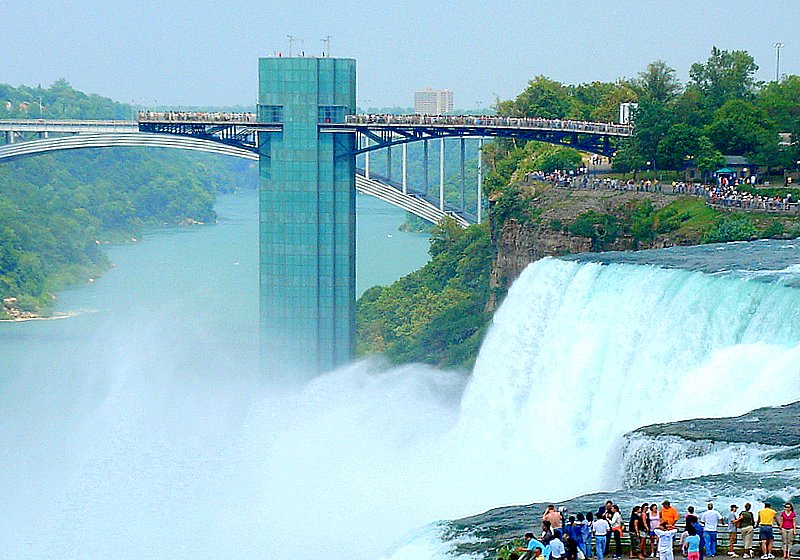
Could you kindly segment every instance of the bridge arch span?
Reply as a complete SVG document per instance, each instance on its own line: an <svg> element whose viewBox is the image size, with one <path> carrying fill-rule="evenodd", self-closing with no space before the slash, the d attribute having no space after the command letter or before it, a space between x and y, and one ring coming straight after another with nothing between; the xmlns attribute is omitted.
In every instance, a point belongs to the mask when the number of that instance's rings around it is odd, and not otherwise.
<svg viewBox="0 0 800 560"><path fill-rule="evenodd" d="M143 147L180 149L225 155L258 161L258 154L250 150L212 140L159 133L152 133L130 132L132 133L107 133L83 134L19 142L0 146L0 163L49 153L72 150L129 147ZM360 174L356 174L355 187L358 192L377 198L413 214L429 222L436 223L446 217L453 217L463 228L470 224L462 217L442 211L434 204L420 197L404 194L394 187L373 178L369 179Z"/></svg>

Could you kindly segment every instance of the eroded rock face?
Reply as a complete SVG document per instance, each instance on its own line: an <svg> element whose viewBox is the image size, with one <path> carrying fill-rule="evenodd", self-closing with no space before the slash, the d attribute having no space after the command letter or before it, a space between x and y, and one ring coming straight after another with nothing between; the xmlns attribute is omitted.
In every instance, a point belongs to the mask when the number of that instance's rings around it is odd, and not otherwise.
<svg viewBox="0 0 800 560"><path fill-rule="evenodd" d="M590 190L580 190L545 187L536 192L535 209L540 212L536 220L526 223L511 218L502 223L494 239L497 253L490 279L490 286L494 291L507 289L526 267L530 263L547 256L559 256L593 251L592 241L589 237L575 236L554 225L568 226L581 214L588 211L600 213L614 213L629 203L640 203L646 199L651 201L655 208L660 208L674 201L675 197L654 193L640 193L628 191ZM650 244L637 247L630 236L620 235L614 242L607 245L603 250L622 251L637 249L665 248L674 244L669 238L659 237ZM497 301L491 300L490 309L496 308Z"/></svg>

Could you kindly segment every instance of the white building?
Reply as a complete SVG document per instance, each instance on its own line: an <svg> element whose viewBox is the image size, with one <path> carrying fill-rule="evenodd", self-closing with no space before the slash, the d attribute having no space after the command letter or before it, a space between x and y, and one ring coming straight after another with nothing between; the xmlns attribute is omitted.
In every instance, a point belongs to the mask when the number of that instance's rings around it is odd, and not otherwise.
<svg viewBox="0 0 800 560"><path fill-rule="evenodd" d="M631 120L632 114L638 107L638 103L632 102L628 102L619 104L619 124L631 124Z"/></svg>
<svg viewBox="0 0 800 560"><path fill-rule="evenodd" d="M414 93L414 111L416 114L441 115L452 112L453 108L453 92L449 90L435 90L428 88L422 91L418 91Z"/></svg>

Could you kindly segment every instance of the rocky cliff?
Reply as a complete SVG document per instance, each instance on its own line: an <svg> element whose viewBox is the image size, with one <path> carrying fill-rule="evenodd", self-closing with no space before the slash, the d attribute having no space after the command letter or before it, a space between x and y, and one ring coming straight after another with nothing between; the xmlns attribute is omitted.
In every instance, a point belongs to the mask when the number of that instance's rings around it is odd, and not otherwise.
<svg viewBox="0 0 800 560"><path fill-rule="evenodd" d="M542 182L521 186L527 195L525 202L530 205L521 217L504 218L490 211L490 220L494 220L493 239L496 249L496 255L490 281L493 289L507 289L529 263L547 256L558 256L593 251L596 247L591 237L573 234L568 229L578 216L588 212L623 217L630 213L632 207L649 200L655 210L659 209L676 200L676 196L630 191L569 189L552 187ZM615 251L668 247L685 241L658 236L651 242L641 243L623 231L612 241L603 246L602 250ZM490 309L498 302L491 301Z"/></svg>

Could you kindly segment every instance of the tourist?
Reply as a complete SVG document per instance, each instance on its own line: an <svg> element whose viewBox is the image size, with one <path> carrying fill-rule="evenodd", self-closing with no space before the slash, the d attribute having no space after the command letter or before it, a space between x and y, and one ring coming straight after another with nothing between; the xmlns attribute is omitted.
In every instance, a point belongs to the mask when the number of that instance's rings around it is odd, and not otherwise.
<svg viewBox="0 0 800 560"><path fill-rule="evenodd" d="M700 538L692 524L688 524L686 527L686 531L687 535L684 541L684 550L688 560L699 560L701 544Z"/></svg>
<svg viewBox="0 0 800 560"><path fill-rule="evenodd" d="M734 557L738 557L735 551L735 547L737 540L737 532L738 506L735 504L731 504L729 512L727 516L727 526L729 538L728 543L728 556Z"/></svg>
<svg viewBox="0 0 800 560"><path fill-rule="evenodd" d="M583 537L584 539L583 529L585 525L583 514L577 514L577 521L575 516L570 516L568 519L568 523L565 528L565 532L574 543L578 549L582 551L585 558L585 551L583 547ZM568 544L566 540L564 544ZM567 550L569 558L569 549L568 552Z"/></svg>
<svg viewBox="0 0 800 560"><path fill-rule="evenodd" d="M658 551L660 560L674 560L673 547L674 538L677 533L677 529L671 528L667 521L662 521L660 527L654 530L659 540L658 543Z"/></svg>
<svg viewBox="0 0 800 560"><path fill-rule="evenodd" d="M539 540L545 544L548 544L553 537L553 533L550 522L551 521L545 520L542 521L541 535Z"/></svg>
<svg viewBox="0 0 800 560"><path fill-rule="evenodd" d="M550 548L535 539L533 533L529 532L524 535L526 546L517 548L517 552L525 553L520 557L520 560L530 560L541 557L545 559L549 556Z"/></svg>
<svg viewBox="0 0 800 560"><path fill-rule="evenodd" d="M622 546L621 541L623 533L623 518L618 505L614 504L612 506L612 513L610 521L611 530L615 543L615 553L612 558L616 559L621 558L622 552Z"/></svg>
<svg viewBox="0 0 800 560"><path fill-rule="evenodd" d="M646 502L642 504L640 512L640 531L639 535L640 539L640 554L645 557L649 556L647 549L647 545L649 541L649 521L648 519L649 503Z"/></svg>
<svg viewBox="0 0 800 560"><path fill-rule="evenodd" d="M549 521L550 526L551 530L562 529L562 517L560 512L556 511L554 504L548 505L546 510L542 517L542 521Z"/></svg>
<svg viewBox="0 0 800 560"><path fill-rule="evenodd" d="M669 500L664 500L662 503L662 508L660 511L660 518L661 522L666 521L669 528L672 529L679 519L680 518L679 514L676 509L672 507Z"/></svg>
<svg viewBox="0 0 800 560"><path fill-rule="evenodd" d="M657 551L657 543L658 539L655 533L655 529L659 527L661 521L657 503L652 503L647 514L648 524L648 531L651 541L651 556L655 559Z"/></svg>
<svg viewBox="0 0 800 560"><path fill-rule="evenodd" d="M751 505L749 502L744 504L744 511L742 511L736 521L737 526L741 532L743 541L743 558L752 558L752 544L754 531L755 521L753 514L751 511Z"/></svg>
<svg viewBox="0 0 800 560"><path fill-rule="evenodd" d="M605 519L605 516L600 516L592 522L592 533L595 539L595 545L596 557L598 560L602 560L606 550L607 544L607 536L611 529L608 520Z"/></svg>
<svg viewBox="0 0 800 560"><path fill-rule="evenodd" d="M578 547L576 541L571 534L565 532L560 536L566 551L566 560L585 560L585 556L582 551Z"/></svg>
<svg viewBox="0 0 800 560"><path fill-rule="evenodd" d="M783 554L783 559L789 559L796 526L796 514L795 514L792 503L786 503L783 510L780 515L780 529Z"/></svg>
<svg viewBox="0 0 800 560"><path fill-rule="evenodd" d="M583 550L586 557L587 558L591 557L592 551L592 534L593 514L589 511L585 517L584 524L581 529L583 536ZM578 514L578 520L581 521L581 514Z"/></svg>
<svg viewBox="0 0 800 560"><path fill-rule="evenodd" d="M756 519L756 523L759 527L759 537L761 541L762 556L760 557L764 560L770 560L774 558L772 551L774 539L773 526L777 512L771 508L769 503L765 503L763 509L759 510Z"/></svg>
<svg viewBox="0 0 800 560"><path fill-rule="evenodd" d="M709 502L707 505L707 510L700 515L699 519L703 526L704 530L704 543L706 556L711 557L716 556L717 536L717 530L719 522L723 520L722 516L714 507L713 503Z"/></svg>
<svg viewBox="0 0 800 560"><path fill-rule="evenodd" d="M553 532L553 536L549 543L550 549L550 556L551 560L563 560L566 554L566 550L561 538L562 533L560 529L555 529Z"/></svg>
<svg viewBox="0 0 800 560"><path fill-rule="evenodd" d="M641 506L635 506L632 510L630 517L628 529L630 537L630 546L629 559L638 558L643 560L644 558L642 547L642 543L647 541L642 541L641 537L643 524L641 513L642 511Z"/></svg>

